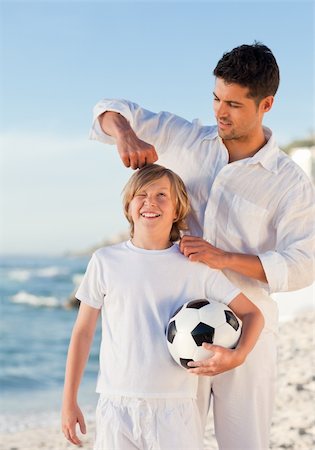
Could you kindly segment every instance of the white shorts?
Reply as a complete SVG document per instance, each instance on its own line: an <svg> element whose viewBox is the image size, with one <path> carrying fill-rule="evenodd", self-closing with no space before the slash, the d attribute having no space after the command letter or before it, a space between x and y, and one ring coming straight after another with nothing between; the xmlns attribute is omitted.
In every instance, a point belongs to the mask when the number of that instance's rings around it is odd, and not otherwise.
<svg viewBox="0 0 315 450"><path fill-rule="evenodd" d="M100 395L96 411L96 436L94 450L194 450L203 450L203 433L197 404L194 399L166 399L122 397L109 397Z"/></svg>

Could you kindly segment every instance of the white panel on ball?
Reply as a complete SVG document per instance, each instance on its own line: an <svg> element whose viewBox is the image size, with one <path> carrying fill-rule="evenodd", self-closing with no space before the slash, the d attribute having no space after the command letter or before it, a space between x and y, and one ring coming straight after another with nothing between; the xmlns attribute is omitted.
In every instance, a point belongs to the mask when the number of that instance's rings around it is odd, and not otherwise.
<svg viewBox="0 0 315 450"><path fill-rule="evenodd" d="M173 343L173 347L177 349L181 349L181 353L177 355L181 358L187 359L191 359L194 352L196 348L196 346L195 342L190 334L178 331L176 335ZM176 354L178 353L177 351Z"/></svg>
<svg viewBox="0 0 315 450"><path fill-rule="evenodd" d="M209 324L211 324L211 326L215 328L221 325L225 322L225 315L224 310L226 306L226 305L223 304L218 302L214 302L212 301L207 305L199 310L200 318L202 322Z"/></svg>
<svg viewBox="0 0 315 450"><path fill-rule="evenodd" d="M227 322L216 328L215 333L214 344L229 348L235 347L237 343L241 333L241 327L239 327L237 331L230 325Z"/></svg>
<svg viewBox="0 0 315 450"><path fill-rule="evenodd" d="M182 308L176 316L176 328L178 332L182 330L192 329L196 326L197 326L200 321L198 311L200 311L196 309Z"/></svg>

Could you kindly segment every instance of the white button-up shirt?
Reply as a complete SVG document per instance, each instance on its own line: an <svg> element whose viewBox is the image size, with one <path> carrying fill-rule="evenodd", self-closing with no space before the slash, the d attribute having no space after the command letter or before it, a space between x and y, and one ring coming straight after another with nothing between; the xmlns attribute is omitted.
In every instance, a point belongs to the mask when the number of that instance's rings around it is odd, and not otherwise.
<svg viewBox="0 0 315 450"><path fill-rule="evenodd" d="M144 109L134 103L124 100L102 100L94 107L94 120L89 138L113 145L115 140L103 132L97 119L99 115L106 111L117 111L126 118L139 138L154 145L159 156L159 163L170 168L180 175L185 183L190 197L193 211L189 219L190 231L192 235L201 236L215 246L226 251L256 255L260 258L267 278L268 284L241 275L228 269L224 271L227 277L247 295L264 313L267 328L275 329L277 322L277 306L268 294L276 292L295 290L308 286L313 282L315 270L315 190L311 181L302 170L283 152L279 149L270 130L264 127L267 144L252 157L229 163L228 152L217 132L217 126L203 126L196 120L192 122L166 112L154 113Z"/></svg>

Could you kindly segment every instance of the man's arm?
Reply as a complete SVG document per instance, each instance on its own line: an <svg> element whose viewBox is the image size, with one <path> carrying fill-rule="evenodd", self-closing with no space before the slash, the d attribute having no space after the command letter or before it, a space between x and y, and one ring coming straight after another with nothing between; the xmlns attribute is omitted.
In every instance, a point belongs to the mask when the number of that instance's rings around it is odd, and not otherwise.
<svg viewBox="0 0 315 450"><path fill-rule="evenodd" d="M220 270L229 269L246 276L250 278L253 278L262 282L267 283L267 279L261 262L258 256L252 255L227 252L217 248L201 238L192 236L185 236L181 239L180 246L180 251L192 261L198 261L207 265L211 268Z"/></svg>
<svg viewBox="0 0 315 450"><path fill-rule="evenodd" d="M289 189L283 197L273 220L273 225L276 231L276 241L273 249L254 255L243 254L224 251L213 246L208 242L200 238L188 236L184 236L180 245L181 252L194 261L200 261L213 268L221 270L228 269L251 278L267 283L270 293L294 291L303 288L312 284L315 278L315 190L309 179L305 177Z"/></svg>
<svg viewBox="0 0 315 450"><path fill-rule="evenodd" d="M102 129L106 134L115 138L118 152L122 161L126 167L130 167L133 169L140 168L148 164L153 164L158 158L156 151L154 146L138 138L136 134L131 127L127 119L117 112L107 111L99 116L99 122Z"/></svg>
<svg viewBox="0 0 315 450"><path fill-rule="evenodd" d="M150 111L133 102L123 99L103 99L94 106L93 113L93 122L89 138L110 145L117 145L118 150L124 164L128 167L136 168L141 167L145 164L152 163L157 160L157 154L161 156L165 154L177 161L179 157L178 152L184 148L188 148L200 134L200 129L203 128L198 121L191 122L174 114L165 111L161 111L157 113Z"/></svg>

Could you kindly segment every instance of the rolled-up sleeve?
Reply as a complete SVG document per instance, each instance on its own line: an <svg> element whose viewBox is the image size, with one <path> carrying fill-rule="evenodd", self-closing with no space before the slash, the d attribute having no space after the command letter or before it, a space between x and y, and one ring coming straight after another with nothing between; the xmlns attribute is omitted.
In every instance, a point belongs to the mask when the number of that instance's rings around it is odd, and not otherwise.
<svg viewBox="0 0 315 450"><path fill-rule="evenodd" d="M268 284L269 288L269 293L279 292L284 291L288 291L288 266L284 257L280 254L274 251L270 251L265 253L258 255L264 269Z"/></svg>
<svg viewBox="0 0 315 450"><path fill-rule="evenodd" d="M115 144L115 139L104 132L101 127L98 119L100 115L107 111L111 111L119 113L127 119L131 125L133 121L132 116L132 109L134 109L134 105L137 106L131 102L121 99L122 100L108 99L103 99L97 103L93 109L93 120L92 125L89 136L90 140L96 140L108 144Z"/></svg>
<svg viewBox="0 0 315 450"><path fill-rule="evenodd" d="M311 285L315 278L315 200L314 187L309 181L298 185L295 189L291 189L283 198L277 212L274 225L276 230L276 237L277 241L274 251L269 251L258 255L261 261L268 281L270 293L290 291L297 290Z"/></svg>

